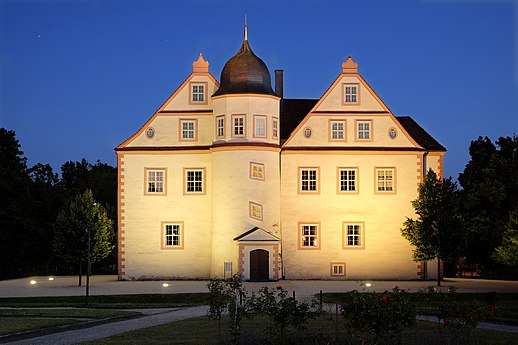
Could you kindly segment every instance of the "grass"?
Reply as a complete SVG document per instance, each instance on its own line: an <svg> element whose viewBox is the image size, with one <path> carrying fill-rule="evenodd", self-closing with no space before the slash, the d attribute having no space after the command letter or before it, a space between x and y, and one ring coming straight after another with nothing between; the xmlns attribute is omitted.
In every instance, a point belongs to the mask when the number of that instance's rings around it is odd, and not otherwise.
<svg viewBox="0 0 518 345"><path fill-rule="evenodd" d="M204 305L208 304L208 293L179 293L177 294L152 294L130 295L106 295L90 296L90 300L89 307L96 308L140 308L163 307L173 307L199 305ZM82 307L86 306L84 296L64 296L60 297L34 297L12 298L0 298L0 307L34 308L35 307Z"/></svg>
<svg viewBox="0 0 518 345"><path fill-rule="evenodd" d="M88 309L0 309L0 335L5 335L35 330L40 330L49 329L60 326L77 324L95 320L106 320L117 317L128 317L140 315L140 313L126 311L116 310Z"/></svg>
<svg viewBox="0 0 518 345"><path fill-rule="evenodd" d="M228 319L223 319L221 343L218 337L218 322L205 317L199 317L134 331L81 344L102 344L106 345L123 344L231 344L228 332ZM335 316L328 314L314 320L309 321L310 328L303 331L292 331L286 334L282 339L278 337L269 338L266 329L268 321L265 317L256 317L252 319L244 319L243 324L240 344L322 344L359 344L356 340L349 336L343 326L343 320L340 315L336 324ZM458 344L503 345L514 344L518 342L518 334L508 333L477 329L472 332L463 332L447 330L432 322L418 322L417 326L404 332L400 339L383 339L381 343L389 345L398 344L400 340L402 345L416 344L423 345Z"/></svg>

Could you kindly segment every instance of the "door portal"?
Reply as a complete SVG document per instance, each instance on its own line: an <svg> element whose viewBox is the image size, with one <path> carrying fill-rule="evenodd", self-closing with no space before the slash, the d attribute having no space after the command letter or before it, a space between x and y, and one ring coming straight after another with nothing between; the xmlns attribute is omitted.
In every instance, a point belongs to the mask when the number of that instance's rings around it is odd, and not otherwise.
<svg viewBox="0 0 518 345"><path fill-rule="evenodd" d="M250 281L269 281L269 252L261 249L257 249L250 252Z"/></svg>

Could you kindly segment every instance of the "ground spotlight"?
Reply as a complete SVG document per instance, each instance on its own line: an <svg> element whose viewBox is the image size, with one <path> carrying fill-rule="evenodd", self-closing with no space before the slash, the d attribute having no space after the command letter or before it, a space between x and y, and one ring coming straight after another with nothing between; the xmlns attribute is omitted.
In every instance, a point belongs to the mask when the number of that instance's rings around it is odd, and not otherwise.
<svg viewBox="0 0 518 345"><path fill-rule="evenodd" d="M30 283L32 285L34 285L38 283L34 280L31 280Z"/></svg>

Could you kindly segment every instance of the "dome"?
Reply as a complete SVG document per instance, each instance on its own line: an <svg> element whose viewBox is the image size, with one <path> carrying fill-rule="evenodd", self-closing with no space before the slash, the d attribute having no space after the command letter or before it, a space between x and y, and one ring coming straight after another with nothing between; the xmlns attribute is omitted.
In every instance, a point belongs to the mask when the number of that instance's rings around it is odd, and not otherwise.
<svg viewBox="0 0 518 345"><path fill-rule="evenodd" d="M221 73L220 87L212 96L218 96L228 94L259 94L276 95L271 86L271 79L269 71L265 63L258 57L254 54L250 47L246 36L240 49L225 65Z"/></svg>

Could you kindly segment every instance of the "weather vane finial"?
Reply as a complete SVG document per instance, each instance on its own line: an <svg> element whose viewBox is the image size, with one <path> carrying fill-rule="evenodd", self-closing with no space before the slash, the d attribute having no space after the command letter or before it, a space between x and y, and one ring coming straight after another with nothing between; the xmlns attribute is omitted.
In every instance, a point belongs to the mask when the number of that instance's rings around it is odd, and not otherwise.
<svg viewBox="0 0 518 345"><path fill-rule="evenodd" d="M244 20L244 40L247 41L247 24L246 15L245 13Z"/></svg>

